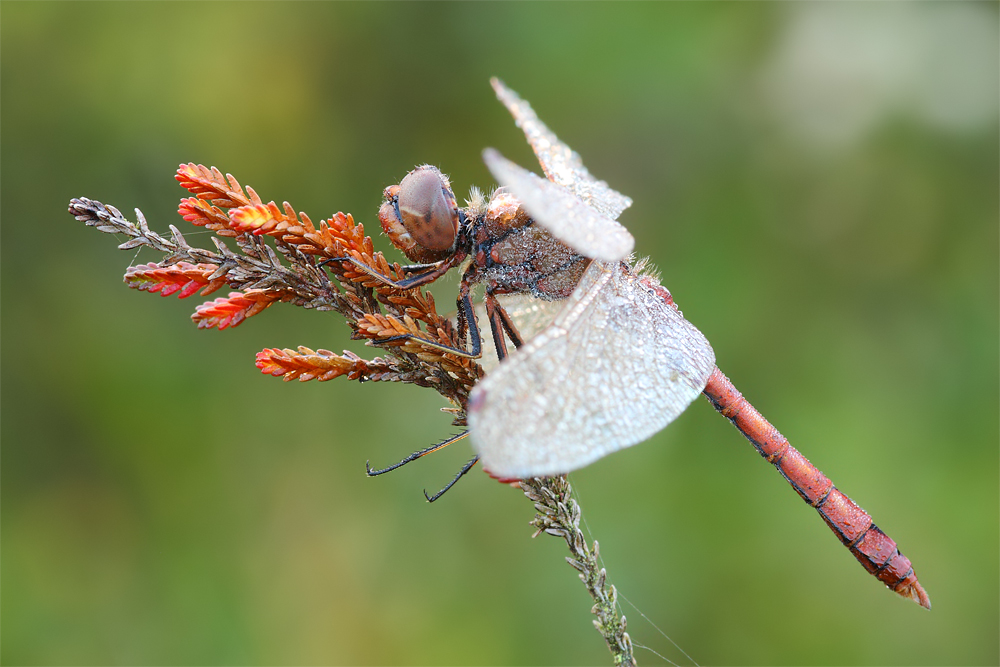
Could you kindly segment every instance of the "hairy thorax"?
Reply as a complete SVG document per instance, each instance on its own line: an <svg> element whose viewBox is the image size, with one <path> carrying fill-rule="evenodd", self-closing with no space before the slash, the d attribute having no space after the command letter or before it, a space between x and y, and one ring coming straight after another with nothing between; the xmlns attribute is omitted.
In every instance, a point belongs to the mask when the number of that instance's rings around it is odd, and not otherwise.
<svg viewBox="0 0 1000 667"><path fill-rule="evenodd" d="M493 293L529 293L538 298L549 300L569 297L591 260L577 253L534 223L517 200L502 188L494 193L485 209L478 212L472 223L472 234L474 246L473 260L476 280L483 281Z"/></svg>

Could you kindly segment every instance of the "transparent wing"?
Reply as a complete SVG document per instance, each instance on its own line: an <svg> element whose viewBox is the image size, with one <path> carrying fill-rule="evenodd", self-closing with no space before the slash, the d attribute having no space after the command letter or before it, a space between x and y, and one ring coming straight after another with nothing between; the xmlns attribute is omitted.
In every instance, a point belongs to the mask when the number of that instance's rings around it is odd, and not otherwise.
<svg viewBox="0 0 1000 667"><path fill-rule="evenodd" d="M607 262L617 261L629 256L634 246L634 240L630 233L619 223L587 205L573 192L560 184L545 180L508 160L494 149L486 149L483 153L484 161L498 182L509 189L520 201L532 218L556 238L585 256Z"/></svg>
<svg viewBox="0 0 1000 667"><path fill-rule="evenodd" d="M606 182L595 179L583 164L578 154L561 141L537 116L529 104L497 78L492 78L491 83L499 100L505 105L515 120L517 126L523 130L548 179L568 188L589 205L604 215L614 220L632 204L632 200L609 187Z"/></svg>
<svg viewBox="0 0 1000 667"><path fill-rule="evenodd" d="M715 366L714 352L702 334L620 262L611 265L593 262L557 319L478 383L469 400L469 422L474 446L487 470L501 477L520 478L561 474L584 466L612 452L645 440L676 418L703 389Z"/></svg>
<svg viewBox="0 0 1000 667"><path fill-rule="evenodd" d="M556 316L566 305L566 300L552 301L545 301L526 294L513 294L509 295L498 295L498 300L513 321L523 341L529 341L539 332L552 322ZM484 303L480 302L475 305L476 316L482 332L482 355L478 362L488 374L497 366L498 361ZM508 342L508 347L512 352L513 348Z"/></svg>

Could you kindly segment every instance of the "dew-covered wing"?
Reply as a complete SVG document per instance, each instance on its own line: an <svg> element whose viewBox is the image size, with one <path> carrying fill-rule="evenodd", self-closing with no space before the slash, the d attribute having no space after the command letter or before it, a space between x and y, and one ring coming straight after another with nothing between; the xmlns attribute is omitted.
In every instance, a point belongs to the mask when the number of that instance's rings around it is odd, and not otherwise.
<svg viewBox="0 0 1000 667"><path fill-rule="evenodd" d="M715 366L714 353L702 334L624 265L593 262L555 321L486 376L474 389L469 401L469 421L473 442L486 470L500 477L519 478L556 475L580 468L610 453L647 439L676 418L703 389Z"/></svg>
<svg viewBox="0 0 1000 667"><path fill-rule="evenodd" d="M607 262L617 261L629 256L634 246L634 240L628 230L615 220L600 213L594 208L585 204L574 192L557 183L546 180L506 159L496 149L486 149L483 153L484 161L498 182L509 189L512 194L520 200L524 208L534 220L558 239L584 256Z"/></svg>
<svg viewBox="0 0 1000 667"><path fill-rule="evenodd" d="M589 205L611 219L617 219L621 212L632 204L632 200L609 187L606 182L594 178L583 164L578 154L561 141L537 116L529 104L497 78L492 78L491 83L499 100L503 103L512 115L518 127L523 130L548 179L568 188Z"/></svg>
<svg viewBox="0 0 1000 667"><path fill-rule="evenodd" d="M511 294L509 295L498 295L498 301L511 318L523 341L528 341L552 322L558 314L567 304L567 300L547 301L536 298L528 294ZM497 365L498 361L484 302L478 302L475 307L477 319L481 329L482 353L479 364L489 374ZM512 344L508 341L508 350L514 350Z"/></svg>

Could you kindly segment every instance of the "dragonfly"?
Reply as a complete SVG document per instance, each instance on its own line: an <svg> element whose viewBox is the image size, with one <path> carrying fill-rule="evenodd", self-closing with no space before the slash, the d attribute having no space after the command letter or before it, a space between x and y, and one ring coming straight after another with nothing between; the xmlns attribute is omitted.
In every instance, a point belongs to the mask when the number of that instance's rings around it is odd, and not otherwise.
<svg viewBox="0 0 1000 667"><path fill-rule="evenodd" d="M732 423L821 517L864 568L890 589L928 609L931 604L908 559L860 506L843 493L748 402L716 365L714 350L701 332L688 321L644 261L633 261L634 238L616 219L633 202L590 174L578 155L549 130L526 101L494 77L491 85L527 138L547 178L525 170L492 149L484 150L483 159L501 187L487 198L474 190L467 207L459 208L447 177L428 164L414 169L398 184L386 188L378 220L394 245L416 264L404 268L405 279L395 281L356 262L357 268L403 290L431 283L455 268L463 271L457 298L458 339L469 344L465 349L418 340L447 353L481 360L488 373L472 390L466 408L469 430L379 470L368 469L369 476L382 474L471 435L475 455L445 488L427 500L434 501L479 461L488 473L504 481L564 474L649 438L675 420L700 393ZM483 304L474 306L471 295L476 285L485 285ZM489 322L490 337L482 336L478 321Z"/></svg>

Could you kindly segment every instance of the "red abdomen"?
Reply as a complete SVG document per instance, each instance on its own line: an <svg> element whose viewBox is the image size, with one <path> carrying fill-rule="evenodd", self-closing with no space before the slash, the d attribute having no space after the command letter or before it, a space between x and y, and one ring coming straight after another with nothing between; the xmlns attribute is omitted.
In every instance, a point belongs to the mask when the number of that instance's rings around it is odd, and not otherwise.
<svg viewBox="0 0 1000 667"><path fill-rule="evenodd" d="M864 510L836 488L830 480L791 445L735 388L727 377L716 367L703 392L717 410L731 421L750 441L765 459L772 463L804 500L816 509L833 531L867 571L897 593L916 602L928 610L931 606L928 596L918 581L910 562L898 549L895 542L879 529Z"/></svg>

